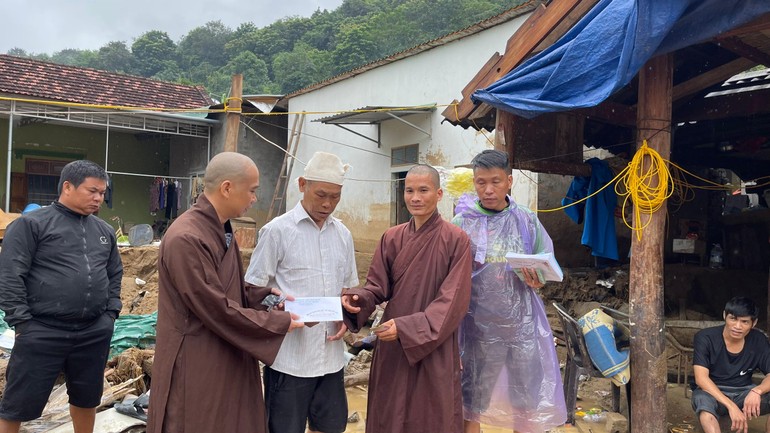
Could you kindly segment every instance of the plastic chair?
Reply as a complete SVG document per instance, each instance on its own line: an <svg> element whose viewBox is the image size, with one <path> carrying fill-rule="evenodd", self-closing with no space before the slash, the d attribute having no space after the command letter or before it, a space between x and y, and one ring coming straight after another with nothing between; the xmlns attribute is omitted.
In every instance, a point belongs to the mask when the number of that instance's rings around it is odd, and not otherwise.
<svg viewBox="0 0 770 433"><path fill-rule="evenodd" d="M684 395L688 398L688 391L690 387L688 383L690 369L692 365L692 358L694 351L692 345L692 341L686 342L681 341L670 331L674 329L687 329L700 330L708 327L724 325L724 321L702 321L680 320L667 320L665 323L665 337L667 341L676 352L676 353L668 358L677 358L677 384L683 383L684 387Z"/></svg>
<svg viewBox="0 0 770 433"><path fill-rule="evenodd" d="M565 399L568 411L567 422L574 425L574 413L576 404L579 378L582 374L592 377L605 377L595 367L590 358L581 328L578 323L560 303L554 301L553 305L558 312L564 333L564 340L567 350L567 357L563 382ZM620 388L612 382L612 412L619 412L620 404ZM613 312L622 313L602 307L611 317Z"/></svg>

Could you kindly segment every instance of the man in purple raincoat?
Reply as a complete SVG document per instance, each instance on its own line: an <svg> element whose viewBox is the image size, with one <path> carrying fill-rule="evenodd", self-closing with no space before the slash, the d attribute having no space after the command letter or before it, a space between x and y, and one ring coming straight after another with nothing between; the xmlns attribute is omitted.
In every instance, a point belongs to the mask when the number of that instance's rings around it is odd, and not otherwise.
<svg viewBox="0 0 770 433"><path fill-rule="evenodd" d="M510 252L533 254L553 251L553 243L533 211L515 203L508 194L513 183L507 153L495 150L485 150L473 159L474 185L478 197L464 195L460 199L453 222L464 230L471 240L472 272L472 292L470 306L460 330L463 371L462 380L465 433L479 433L481 423L503 426L517 431L542 432L566 422L566 410L558 361L543 303L535 290L544 286L533 269L522 269L520 279L508 264L504 256Z"/></svg>

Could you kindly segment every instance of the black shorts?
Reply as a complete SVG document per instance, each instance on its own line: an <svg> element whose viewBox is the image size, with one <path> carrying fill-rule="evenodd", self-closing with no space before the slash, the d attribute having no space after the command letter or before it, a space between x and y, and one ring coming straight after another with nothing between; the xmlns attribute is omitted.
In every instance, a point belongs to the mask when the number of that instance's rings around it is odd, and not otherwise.
<svg viewBox="0 0 770 433"><path fill-rule="evenodd" d="M18 332L6 372L7 383L0 406L0 418L11 421L28 421L38 418L42 413L59 373L64 371L70 405L83 408L95 408L100 404L104 383L104 372L115 322L108 314L104 314L87 328L76 331L68 331L50 327L34 320L27 321L17 328Z"/></svg>
<svg viewBox="0 0 770 433"><path fill-rule="evenodd" d="M716 400L713 396L700 388L696 388L692 394L691 401L693 409L698 416L703 411L709 412L718 418L729 415L727 408ZM718 386L721 392L736 404L741 409L743 409L743 405L746 397L756 385L751 385L744 387L738 387ZM770 413L770 394L764 394L761 396L760 409L760 415L765 415Z"/></svg>
<svg viewBox="0 0 770 433"><path fill-rule="evenodd" d="M327 433L342 433L347 427L347 402L344 385L344 374L342 370L319 377L303 378L282 373L265 366L264 371L265 393L269 430L272 433L304 433L307 424L311 430Z"/></svg>

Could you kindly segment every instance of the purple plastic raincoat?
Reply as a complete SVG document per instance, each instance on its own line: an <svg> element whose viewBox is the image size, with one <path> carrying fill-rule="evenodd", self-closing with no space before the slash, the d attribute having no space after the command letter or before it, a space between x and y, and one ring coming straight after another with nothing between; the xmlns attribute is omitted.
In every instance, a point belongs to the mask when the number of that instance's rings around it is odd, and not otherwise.
<svg viewBox="0 0 770 433"><path fill-rule="evenodd" d="M553 252L553 242L532 211L516 204L508 197L510 206L498 213L487 211L478 204L475 196L465 195L460 198L453 223L461 227L470 237L473 262L472 275L472 293L469 311L460 328L463 370L462 383L465 418L487 424L508 427L518 431L539 433L563 424L567 416L561 376L552 333L542 301L536 292L517 277L505 259L507 252L530 253Z"/></svg>

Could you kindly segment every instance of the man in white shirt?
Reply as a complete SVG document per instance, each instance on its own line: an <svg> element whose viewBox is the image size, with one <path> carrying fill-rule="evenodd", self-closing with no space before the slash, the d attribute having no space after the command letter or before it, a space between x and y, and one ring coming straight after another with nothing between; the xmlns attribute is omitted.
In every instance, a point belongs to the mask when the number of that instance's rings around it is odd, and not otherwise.
<svg viewBox="0 0 770 433"><path fill-rule="evenodd" d="M282 293L296 297L340 297L344 289L359 285L351 233L339 220L331 215L339 202L345 173L348 169L335 154L316 152L305 168L303 176L297 179L303 198L294 208L269 222L260 230L258 243L253 253L245 278L248 283L261 287L278 288ZM264 368L265 395L270 433L304 433L306 424L309 432L342 433L346 429L347 405L342 372L345 364L343 336L347 328L340 322L322 322L314 326L310 325L287 335L273 364Z"/></svg>

